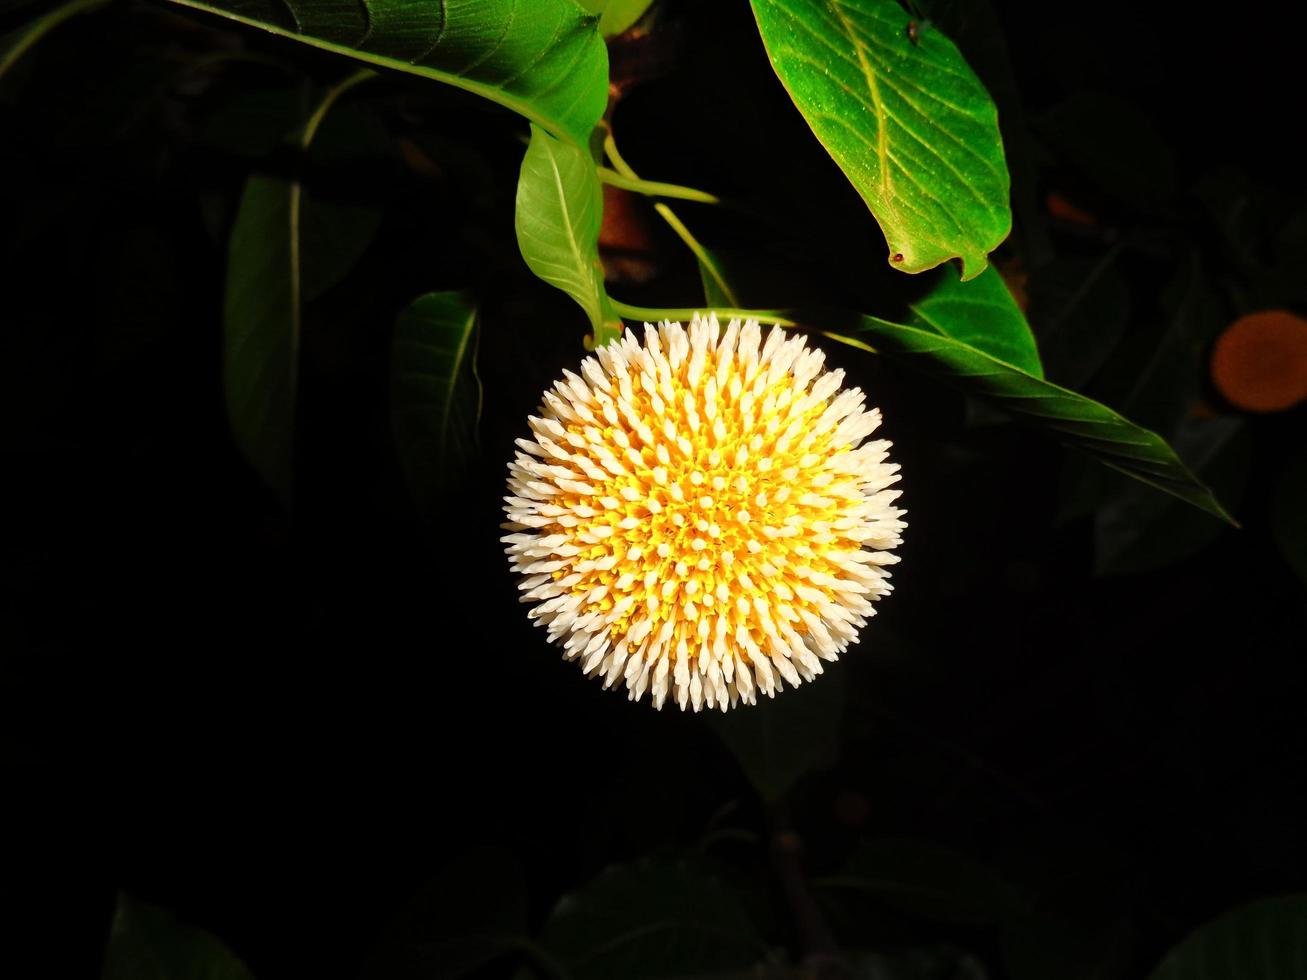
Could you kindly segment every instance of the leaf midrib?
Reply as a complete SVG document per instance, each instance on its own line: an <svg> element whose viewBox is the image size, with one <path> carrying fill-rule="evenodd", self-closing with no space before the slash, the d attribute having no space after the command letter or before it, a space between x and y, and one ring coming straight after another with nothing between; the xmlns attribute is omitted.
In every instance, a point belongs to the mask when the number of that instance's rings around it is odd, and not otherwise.
<svg viewBox="0 0 1307 980"><path fill-rule="evenodd" d="M891 192L890 172L888 164L887 124L886 109L879 90L879 83L875 72L867 59L866 52L860 38L850 22L841 9L837 0L830 3L830 8L838 19L845 34L852 44L858 61L868 85L869 92L877 118L877 153L882 189L887 195Z"/></svg>
<svg viewBox="0 0 1307 980"><path fill-rule="evenodd" d="M474 306L464 321L458 346L454 354L450 376L450 382L447 387L442 410L440 440L442 445L447 444L450 436L449 432L458 380L469 339L472 334L478 310Z"/></svg>
<svg viewBox="0 0 1307 980"><path fill-rule="evenodd" d="M188 7L326 51L379 67L428 78L457 87L504 106L545 129L558 138L574 145L580 145L561 121L544 116L531 107L529 103L510 94L498 87L470 79L462 75L359 49L274 25L197 0L166 0L170 3Z"/></svg>
<svg viewBox="0 0 1307 980"><path fill-rule="evenodd" d="M589 268L582 255L575 233L575 226L572 215L568 207L568 200L564 186L556 154L549 153L549 163L554 179L555 186L561 206L562 222L572 254L576 262L576 268L584 270ZM593 287L593 274L587 275L583 273L579 281L582 286Z"/></svg>

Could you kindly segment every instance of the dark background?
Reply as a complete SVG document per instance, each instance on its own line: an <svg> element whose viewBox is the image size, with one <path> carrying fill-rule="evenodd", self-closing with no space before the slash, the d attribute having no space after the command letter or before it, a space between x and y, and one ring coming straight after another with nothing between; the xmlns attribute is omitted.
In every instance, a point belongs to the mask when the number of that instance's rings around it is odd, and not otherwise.
<svg viewBox="0 0 1307 980"><path fill-rule="evenodd" d="M1080 461L1040 434L1005 423L946 387L853 351L829 350L884 409L910 521L893 595L827 682L845 689L838 741L778 804L763 804L725 743L702 718L632 703L582 677L528 624L496 539L505 463L542 389L582 355L583 316L523 268L512 235L512 203L524 127L516 117L440 87L387 76L350 99L382 127L380 149L309 167L314 193L381 209L381 230L348 277L306 309L296 512L289 516L239 455L225 425L220 374L225 238L246 176L301 166L278 150L304 85L342 77L340 61L150 3L119 4L64 25L0 85L0 221L5 447L4 650L0 676L10 925L43 956L43 976L95 975L119 889L216 933L261 977L355 976L414 894L474 844L506 849L521 866L532 927L606 866L651 855L704 861L757 912L768 943L802 958L809 939L770 857L778 830L797 835L807 873L831 875L862 839L911 838L992 867L1040 910L1039 949L1022 960L998 928L872 901L825 909L841 949L966 951L994 978L1041 961L1045 976L1143 977L1183 935L1229 906L1307 887L1307 590L1277 545L1275 511L1302 507L1287 476L1305 451L1304 410L1246 417L1220 399L1205 374L1211 340L1239 313L1269 306L1307 311L1300 152L1302 13L1250 9L1242 21L1108 2L938 14L1001 103L1018 228L998 259L1010 279L1025 279L1048 372L1172 437L1198 416L1226 425L1208 473L1244 529L1235 532ZM625 155L643 175L706 188L754 208L754 217L678 209L741 274L754 305L822 298L882 311L902 299L875 224L793 109L767 63L746 3L667 3L653 37L613 53L630 82L612 120ZM387 376L394 315L422 291L482 287L483 456L423 518L404 482L389 429ZM654 279L609 287L628 302L682 306L700 301L694 264L638 204L633 235ZM284 65L203 62L228 50L258 52ZM1070 298L1110 251L1108 281ZM40 7L4 11L3 30Z"/></svg>

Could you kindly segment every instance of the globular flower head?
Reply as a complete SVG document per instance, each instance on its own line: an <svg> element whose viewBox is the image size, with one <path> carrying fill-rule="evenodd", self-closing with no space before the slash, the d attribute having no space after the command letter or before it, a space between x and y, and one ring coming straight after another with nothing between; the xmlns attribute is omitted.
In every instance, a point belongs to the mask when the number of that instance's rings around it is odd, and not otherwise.
<svg viewBox="0 0 1307 980"><path fill-rule="evenodd" d="M731 707L813 679L857 638L877 599L891 591L888 569L904 525L893 488L899 467L887 462L888 441L866 441L881 422L878 409L866 409L860 389L842 389L843 371L824 371L824 354L774 327L764 340L756 320L720 327L715 316L696 316L686 332L679 323L646 324L643 344L631 333L594 353L543 395L544 404L509 468L505 545L532 618L588 673L602 677L605 688L621 680L634 700L649 691L656 708L670 695L681 708Z"/></svg>

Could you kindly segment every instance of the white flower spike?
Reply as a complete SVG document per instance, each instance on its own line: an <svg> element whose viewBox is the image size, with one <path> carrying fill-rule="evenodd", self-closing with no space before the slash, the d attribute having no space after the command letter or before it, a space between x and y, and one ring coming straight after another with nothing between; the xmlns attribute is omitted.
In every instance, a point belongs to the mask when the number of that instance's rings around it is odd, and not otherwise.
<svg viewBox="0 0 1307 980"><path fill-rule="evenodd" d="M892 590L887 566L896 563L905 512L894 506L899 466L887 462L888 441L864 441L881 423L878 409L866 410L860 389L841 390L843 371L823 371L824 354L776 326L765 338L754 319L721 329L715 316L695 317L687 332L679 323L646 324L643 344L631 334L599 350L552 387L509 469L505 544L531 615L587 674L601 676L605 687L623 681L633 701L648 691L657 709L670 697L682 708L729 708L813 678L853 642L874 611L872 603Z"/></svg>

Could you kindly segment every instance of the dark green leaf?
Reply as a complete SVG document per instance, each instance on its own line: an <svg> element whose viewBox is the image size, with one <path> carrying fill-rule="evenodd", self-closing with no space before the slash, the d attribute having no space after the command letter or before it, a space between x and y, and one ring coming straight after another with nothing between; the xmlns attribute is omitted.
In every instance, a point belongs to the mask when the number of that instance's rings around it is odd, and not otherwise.
<svg viewBox="0 0 1307 980"><path fill-rule="evenodd" d="M1010 231L1009 183L994 103L951 41L938 30L924 25L909 37L910 16L896 0L753 0L754 12L774 69L814 132L862 196L886 235L892 265L908 272L920 272L959 257L967 280L984 270L988 254Z"/></svg>
<svg viewBox="0 0 1307 980"><path fill-rule="evenodd" d="M303 108L302 87L289 79L282 85L267 83L257 89L227 96L214 110L205 123L201 134L206 150L243 157L256 158L267 156L285 142L289 120L295 120Z"/></svg>
<svg viewBox="0 0 1307 980"><path fill-rule="evenodd" d="M344 278L356 264L375 236L381 222L381 210L367 205L323 201L305 192L302 202L300 219L301 255L301 301L306 303L321 295Z"/></svg>
<svg viewBox="0 0 1307 980"><path fill-rule="evenodd" d="M519 247L528 267L540 278L572 296L589 317L597 344L601 345L616 336L617 328L609 325L615 318L609 311L598 247L603 205L602 189L595 162L584 149L558 140L539 127L533 125L530 143L524 157L517 190L515 225Z"/></svg>
<svg viewBox="0 0 1307 980"><path fill-rule="evenodd" d="M252 975L243 963L212 934L181 922L165 910L135 901L120 892L102 972L102 980L253 980Z"/></svg>
<svg viewBox="0 0 1307 980"><path fill-rule="evenodd" d="M1307 893L1264 899L1228 912L1193 933L1172 950L1150 976L1150 980L1298 980L1307 975Z"/></svg>
<svg viewBox="0 0 1307 980"><path fill-rule="evenodd" d="M735 308L741 304L723 273L719 257L705 249L706 263L702 257L698 262L698 266L707 308Z"/></svg>
<svg viewBox="0 0 1307 980"><path fill-rule="evenodd" d="M1292 460L1276 484L1272 514L1272 528L1279 549L1303 583L1307 586L1307 453L1300 451L1296 459Z"/></svg>
<svg viewBox="0 0 1307 980"><path fill-rule="evenodd" d="M1038 334L1040 348L1048 376L1069 387L1078 387L1090 382L1120 341L1130 316L1130 294L1114 263L1121 250L1115 247L1098 259L1060 258L1033 271L1029 280L1029 318Z"/></svg>
<svg viewBox="0 0 1307 980"><path fill-rule="evenodd" d="M578 890L562 898L545 925L539 941L571 974L574 980L644 980L702 974L747 967L761 959L766 950L754 926L733 894L718 881L692 866L645 861L634 865L610 868Z"/></svg>
<svg viewBox="0 0 1307 980"><path fill-rule="evenodd" d="M607 51L597 31L598 18L587 14L572 0L481 0L475 3L428 0L369 0L324 3L311 0L169 0L377 66L429 78L462 88L505 106L557 134L584 146L607 102Z"/></svg>
<svg viewBox="0 0 1307 980"><path fill-rule="evenodd" d="M965 856L928 842L905 839L884 839L860 843L838 875L813 882L817 887L831 890L852 889L885 904L912 914L940 921L960 923L1002 923L1019 916L1025 908L1018 892L989 868Z"/></svg>
<svg viewBox="0 0 1307 980"><path fill-rule="evenodd" d="M1045 139L1064 154L1067 160L1103 189L1129 205L1151 212L1176 195L1176 178L1173 151L1135 102L1104 93L1079 91L1038 122L1038 130Z"/></svg>
<svg viewBox="0 0 1307 980"><path fill-rule="evenodd" d="M300 307L301 303L299 269L291 243L298 238L299 204L298 186L277 178L254 176L246 183L229 242L224 315L224 383L228 419L240 451L287 506L291 503L293 481L292 457L299 346Z"/></svg>
<svg viewBox="0 0 1307 980"><path fill-rule="evenodd" d="M377 225L367 214L348 207L326 208L307 223L304 215L312 206L298 181L257 175L247 181L229 241L224 314L224 383L228 418L239 450L287 507L293 497L293 454L302 304L312 291L326 289L356 259ZM295 142L300 150L308 150L327 111L344 92L372 75L368 72L356 73L329 90L318 103Z"/></svg>
<svg viewBox="0 0 1307 980"><path fill-rule="evenodd" d="M46 12L29 23L13 31L0 35L0 79L17 63L17 61L49 32L70 18L105 5L109 0L69 0L71 1Z"/></svg>
<svg viewBox="0 0 1307 980"><path fill-rule="evenodd" d="M527 933L527 898L521 867L513 855L498 848L480 847L468 850L418 892L388 929L363 970L364 980L450 980L470 974L491 961L524 946Z"/></svg>
<svg viewBox="0 0 1307 980"><path fill-rule="evenodd" d="M1043 378L1043 371L1034 337L1024 316L997 270L992 266L971 281L961 281L952 268L940 269L934 285L922 298L912 303L913 325L923 327L960 341L1037 378Z"/></svg>
<svg viewBox="0 0 1307 980"><path fill-rule="evenodd" d="M477 308L469 294L458 292L429 293L415 300L398 318L392 351L391 372L391 404L394 438L411 490L422 512L429 516L433 502L462 476L475 450L475 428L480 409L480 388L474 364Z"/></svg>
<svg viewBox="0 0 1307 980"><path fill-rule="evenodd" d="M1114 575L1158 569L1197 552L1221 534L1222 524L1170 498L1154 493L1137 483L1124 483L1096 508L1095 516L1095 571ZM1227 417L1187 421L1171 441L1178 454L1200 478L1226 501L1237 501L1242 494L1253 450L1242 418Z"/></svg>
<svg viewBox="0 0 1307 980"><path fill-rule="evenodd" d="M760 699L756 705L719 715L709 715L707 721L730 749L763 800L778 800L808 771L834 762L839 746L838 731L844 708L844 672L837 667L827 669L823 675L773 699Z"/></svg>
<svg viewBox="0 0 1307 980"><path fill-rule="evenodd" d="M1191 414L1201 394L1201 383L1205 370L1205 355L1214 339L1228 322L1223 301L1215 286L1211 273L1194 250L1178 264L1161 295L1166 319L1133 323L1116 351L1097 376L1096 385L1106 397L1140 423L1163 433L1172 433Z"/></svg>
<svg viewBox="0 0 1307 980"><path fill-rule="evenodd" d="M1234 523L1208 488L1187 469L1167 443L1156 434L1129 421L1108 407L1003 363L969 345L941 335L863 315L828 334L834 339L867 344L939 376L969 393L985 397L1006 410L1056 434L1065 443L1087 453L1105 465L1188 502L1228 522ZM839 314L826 318L819 316L811 322L840 322Z"/></svg>
<svg viewBox="0 0 1307 980"><path fill-rule="evenodd" d="M308 303L345 278L372 242L381 224L382 212L379 206L345 199L340 191L328 200L326 187L318 194L306 186L301 213L302 302ZM356 102L332 108L313 138L311 154L314 171L335 169L345 174L350 166L360 166L384 158L390 147L389 136L383 124L363 103ZM346 184L344 192L353 190Z"/></svg>
<svg viewBox="0 0 1307 980"><path fill-rule="evenodd" d="M846 953L844 957L849 969L848 980L987 980L991 976L976 955L958 949L950 944L941 946L900 950L891 953L858 951ZM800 970L792 980L802 980L809 975Z"/></svg>

